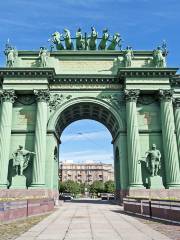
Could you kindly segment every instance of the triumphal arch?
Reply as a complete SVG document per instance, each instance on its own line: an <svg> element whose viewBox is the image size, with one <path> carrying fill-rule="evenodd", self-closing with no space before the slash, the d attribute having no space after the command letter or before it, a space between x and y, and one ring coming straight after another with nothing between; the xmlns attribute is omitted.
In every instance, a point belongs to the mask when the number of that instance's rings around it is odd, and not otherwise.
<svg viewBox="0 0 180 240"><path fill-rule="evenodd" d="M63 130L72 122L82 119L93 119L105 125L109 130L112 136L112 142L114 149L114 161L116 189L121 196L129 194L135 195L145 195L150 192L159 196L166 196L167 192L175 196L180 188L180 78L176 73L178 69L166 65L167 48L165 44L161 46L155 46L155 50L149 51L135 50L128 46L121 50L121 36L117 33L111 38L106 28L103 32L102 37L98 37L96 30L92 27L90 35L82 34L81 29L77 30L76 37L72 38L69 31L65 29L63 35L56 31L50 40L52 44L50 50L44 47L37 51L27 51L17 50L8 42L5 49L6 67L0 68L1 89L0 94L1 99L0 116L0 188L9 191L17 190L30 191L58 191L58 165L59 147Z"/></svg>

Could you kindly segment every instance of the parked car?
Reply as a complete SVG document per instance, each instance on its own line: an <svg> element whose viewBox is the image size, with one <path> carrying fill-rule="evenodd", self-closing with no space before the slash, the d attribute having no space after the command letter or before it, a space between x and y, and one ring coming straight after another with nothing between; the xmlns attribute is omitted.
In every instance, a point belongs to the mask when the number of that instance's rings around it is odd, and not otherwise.
<svg viewBox="0 0 180 240"><path fill-rule="evenodd" d="M109 200L115 200L115 198L114 194L109 194Z"/></svg>
<svg viewBox="0 0 180 240"><path fill-rule="evenodd" d="M72 194L70 193L62 193L59 195L59 199L62 200L67 201L71 201L73 198Z"/></svg>
<svg viewBox="0 0 180 240"><path fill-rule="evenodd" d="M108 200L108 193L101 193L101 200Z"/></svg>

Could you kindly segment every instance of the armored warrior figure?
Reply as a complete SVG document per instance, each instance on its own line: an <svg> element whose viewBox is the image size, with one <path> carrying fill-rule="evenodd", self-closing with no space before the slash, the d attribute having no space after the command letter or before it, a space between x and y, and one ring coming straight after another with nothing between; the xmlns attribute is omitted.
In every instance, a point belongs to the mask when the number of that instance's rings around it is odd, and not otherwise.
<svg viewBox="0 0 180 240"><path fill-rule="evenodd" d="M155 66L155 67L159 68L163 68L166 67L166 61L165 57L163 53L163 51L159 45L156 50L153 51L153 59Z"/></svg>
<svg viewBox="0 0 180 240"><path fill-rule="evenodd" d="M146 152L145 157L146 155L146 165L149 170L152 177L158 175L158 172L160 168L161 155L160 151L156 149L156 145L154 144L152 144L152 149Z"/></svg>
<svg viewBox="0 0 180 240"><path fill-rule="evenodd" d="M31 152L27 150L23 150L23 146L19 145L19 148L12 154L13 158L13 166L15 167L16 175L18 175L22 176L23 174L24 169L26 169L28 165L30 158L30 154L36 154L33 152Z"/></svg>
<svg viewBox="0 0 180 240"><path fill-rule="evenodd" d="M132 47L128 46L127 46L124 56L124 61L125 67L131 67L132 59L134 57Z"/></svg>
<svg viewBox="0 0 180 240"><path fill-rule="evenodd" d="M14 63L16 58L18 55L18 53L16 49L9 44L9 39L6 45L6 47L4 53L6 57L6 66L9 67L14 67Z"/></svg>
<svg viewBox="0 0 180 240"><path fill-rule="evenodd" d="M43 67L47 67L47 60L50 55L48 51L45 47L41 47L40 50L39 54L40 60L40 66Z"/></svg>
<svg viewBox="0 0 180 240"><path fill-rule="evenodd" d="M72 40L71 39L71 35L69 30L68 29L64 29L64 35L63 36L65 41L65 45L67 50L73 50L74 49Z"/></svg>

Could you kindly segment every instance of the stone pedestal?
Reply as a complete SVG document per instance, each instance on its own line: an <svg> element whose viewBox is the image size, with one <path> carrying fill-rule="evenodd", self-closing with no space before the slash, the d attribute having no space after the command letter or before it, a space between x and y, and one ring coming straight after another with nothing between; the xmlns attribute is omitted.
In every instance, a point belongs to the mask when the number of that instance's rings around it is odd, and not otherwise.
<svg viewBox="0 0 180 240"><path fill-rule="evenodd" d="M154 177L151 176L149 177L148 178L148 185L150 189L163 189L164 188L162 180L162 177L158 176L152 176Z"/></svg>
<svg viewBox="0 0 180 240"><path fill-rule="evenodd" d="M26 189L27 188L26 185L26 177L24 175L20 176L16 175L18 176L13 177L12 179L12 183L10 188L15 189Z"/></svg>

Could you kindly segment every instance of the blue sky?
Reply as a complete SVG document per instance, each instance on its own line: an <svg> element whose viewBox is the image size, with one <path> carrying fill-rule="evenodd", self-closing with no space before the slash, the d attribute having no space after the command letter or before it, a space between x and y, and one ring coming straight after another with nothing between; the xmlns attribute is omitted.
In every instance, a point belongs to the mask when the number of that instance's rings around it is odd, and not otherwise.
<svg viewBox="0 0 180 240"><path fill-rule="evenodd" d="M0 20L0 65L4 66L4 59L3 50L7 39L10 38L11 43L19 50L38 50L40 46L49 46L47 41L53 32L57 30L61 32L65 28L69 28L74 36L76 29L80 26L83 31L90 32L90 27L94 25L100 35L104 27L108 28L112 36L114 32L119 32L124 40L123 45L124 48L129 45L138 50L149 50L153 49L165 39L167 42L169 50L168 62L168 66L178 67L180 63L180 0L54 0L2 0L0 4L1 11ZM71 125L64 131L63 135L66 139L61 147L62 158L71 158L76 155L76 160L79 151L79 160L84 159L82 149L84 152L84 156L106 156L106 161L111 158L112 154L111 137L108 131L101 125L88 120L80 123L75 123ZM67 137L71 134L76 135L75 141ZM83 131L85 139L77 139ZM91 139L88 143L88 135ZM104 130L104 137L101 135ZM84 130L89 128L89 132ZM96 141L96 144L91 143Z"/></svg>

